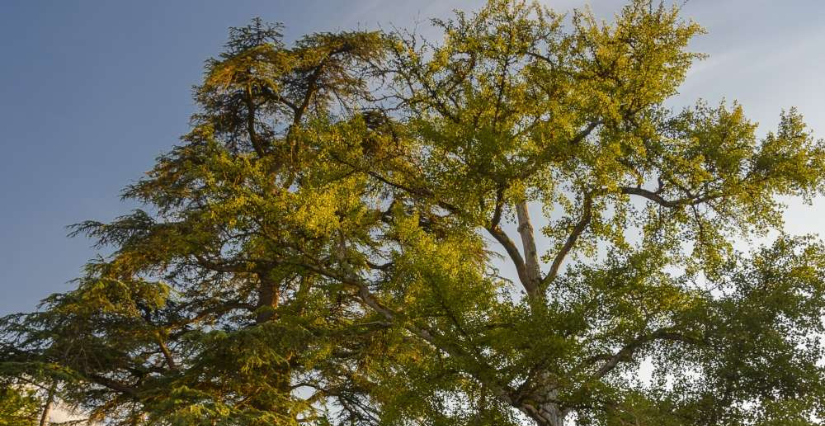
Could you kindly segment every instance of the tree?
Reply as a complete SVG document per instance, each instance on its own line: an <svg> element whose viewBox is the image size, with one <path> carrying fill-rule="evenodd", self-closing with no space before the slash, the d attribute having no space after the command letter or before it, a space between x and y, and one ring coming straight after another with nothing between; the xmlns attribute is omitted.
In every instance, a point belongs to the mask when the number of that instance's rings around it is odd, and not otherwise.
<svg viewBox="0 0 825 426"><path fill-rule="evenodd" d="M783 113L777 130L760 139L739 104L699 104L678 111L666 107L698 55L687 50L688 41L702 29L680 18L678 9L646 0L633 0L607 25L583 10L569 18L533 3L492 0L478 12L432 21L444 36L437 44L408 31L317 33L285 45L280 26L257 21L231 31L225 52L207 64L191 132L123 195L147 207L108 223L84 222L73 229L113 249L113 255L90 262L75 290L47 298L39 312L4 319L4 363L43 372L63 383L60 397L113 424L204 425L327 424L436 425L547 425L816 425L825 417L823 342L825 247L814 237L794 237L781 233L782 196L810 198L821 192L825 168L825 142L814 140L796 109ZM735 239L766 235L777 230L775 242L746 254L733 249ZM646 364L653 373L649 383L637 377Z"/></svg>

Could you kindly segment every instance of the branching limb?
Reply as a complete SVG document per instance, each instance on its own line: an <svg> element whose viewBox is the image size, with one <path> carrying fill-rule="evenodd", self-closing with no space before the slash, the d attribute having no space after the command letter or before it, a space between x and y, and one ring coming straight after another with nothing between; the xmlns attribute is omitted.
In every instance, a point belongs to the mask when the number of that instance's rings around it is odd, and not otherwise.
<svg viewBox="0 0 825 426"><path fill-rule="evenodd" d="M588 193L584 197L582 214L579 220L574 227L561 249L554 258L549 272L542 282L542 289L545 289L557 276L564 260L575 245L577 241L589 224L592 219L592 194Z"/></svg>
<svg viewBox="0 0 825 426"><path fill-rule="evenodd" d="M699 339L685 335L675 331L671 328L662 328L640 336L631 341L613 355L599 355L589 359L590 362L597 362L602 359L607 361L596 371L592 377L594 379L600 379L616 368L621 362L631 360L634 353L640 348L646 344L658 340L664 340L687 343L695 345L702 343Z"/></svg>
<svg viewBox="0 0 825 426"><path fill-rule="evenodd" d="M673 200L669 200L659 195L660 190L654 191L647 190L639 187L621 187L620 189L622 194L629 195L637 195L652 201L664 207L671 208L683 206L700 204L714 199L720 196L719 194L711 194L703 196L689 196Z"/></svg>
<svg viewBox="0 0 825 426"><path fill-rule="evenodd" d="M504 200L504 187L499 187L496 196L496 202L492 220L488 225L486 229L494 238L504 248L515 267L520 281L525 290L529 294L535 293L535 288L531 286L532 282L524 259L518 249L515 243L500 226L500 223L503 212Z"/></svg>

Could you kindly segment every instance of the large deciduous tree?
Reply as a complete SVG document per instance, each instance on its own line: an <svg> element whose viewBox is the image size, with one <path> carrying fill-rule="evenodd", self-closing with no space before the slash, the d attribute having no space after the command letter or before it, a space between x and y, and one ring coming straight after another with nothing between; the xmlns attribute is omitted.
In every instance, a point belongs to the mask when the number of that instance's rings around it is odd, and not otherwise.
<svg viewBox="0 0 825 426"><path fill-rule="evenodd" d="M40 311L4 319L2 361L20 374L57 380L59 397L112 424L137 425L516 425L815 425L825 416L822 332L825 309L825 248L813 237L793 237L781 233L783 196L815 197L825 178L825 144L814 139L795 109L782 113L778 128L761 138L738 104L700 104L677 111L667 106L697 55L686 48L701 27L680 17L678 9L644 0L632 0L608 25L584 10L565 15L522 1L492 0L480 10L433 21L437 43L405 31L317 33L286 45L279 26L256 21L231 31L224 53L207 64L190 133L123 195L147 207L108 223L84 222L74 229L113 249L112 255L90 262L75 290L46 298ZM746 253L734 250L734 242L774 231L775 242Z"/></svg>

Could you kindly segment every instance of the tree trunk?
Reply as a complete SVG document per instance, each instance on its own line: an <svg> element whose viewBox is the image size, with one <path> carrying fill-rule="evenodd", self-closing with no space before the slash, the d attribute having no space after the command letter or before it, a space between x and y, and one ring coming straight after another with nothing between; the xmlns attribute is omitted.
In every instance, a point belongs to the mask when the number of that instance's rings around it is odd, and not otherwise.
<svg viewBox="0 0 825 426"><path fill-rule="evenodd" d="M51 410L54 400L56 391L57 383L58 382L54 381L49 388L43 409L39 424L39 426L46 426L50 423L49 419Z"/></svg>
<svg viewBox="0 0 825 426"><path fill-rule="evenodd" d="M556 403L543 403L534 405L530 404L525 404L521 407L521 411L535 421L538 426L564 426L564 420L567 414L566 410L560 409Z"/></svg>
<svg viewBox="0 0 825 426"><path fill-rule="evenodd" d="M536 422L537 426L564 426L564 421L571 410L560 407L558 403L558 389L554 386L549 384L545 384L542 389L537 392L533 398L523 401L519 407L520 410ZM550 379L545 372L538 376L543 383L548 383Z"/></svg>
<svg viewBox="0 0 825 426"><path fill-rule="evenodd" d="M541 278L539 258L535 238L535 233L530 218L527 201L519 201L516 205L516 209L518 224L518 229L521 239L523 248L525 265L528 278L530 281L529 286L537 292Z"/></svg>
<svg viewBox="0 0 825 426"><path fill-rule="evenodd" d="M268 321L274 317L274 309L278 308L279 298L278 283L274 282L264 273L259 273L258 275L260 282L258 290L258 306L259 312L256 318L256 323L260 324Z"/></svg>

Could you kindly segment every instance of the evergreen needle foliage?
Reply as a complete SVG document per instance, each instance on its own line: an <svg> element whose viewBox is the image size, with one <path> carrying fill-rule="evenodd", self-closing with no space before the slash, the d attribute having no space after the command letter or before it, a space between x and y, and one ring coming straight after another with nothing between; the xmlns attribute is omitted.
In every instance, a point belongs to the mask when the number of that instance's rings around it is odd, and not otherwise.
<svg viewBox="0 0 825 426"><path fill-rule="evenodd" d="M679 9L646 0L633 0L608 24L584 10L565 15L521 0L491 0L482 10L431 21L440 34L435 42L405 31L317 33L285 44L280 27L255 20L247 27L232 29L224 53L207 63L190 132L123 196L147 207L108 223L84 222L73 228L114 253L89 263L75 290L46 298L40 311L3 319L0 364L5 376L57 382L60 399L111 425L707 425L819 425L825 417L825 378L822 335L825 310L825 247L814 237L791 237L781 232L782 196L814 197L824 188L825 144L814 139L795 109L783 113L777 130L760 137L737 103L704 104L676 111L666 107L699 55L686 48L702 28L679 17ZM777 235L775 242L746 254L733 249L736 240L767 235Z"/></svg>
<svg viewBox="0 0 825 426"><path fill-rule="evenodd" d="M33 391L23 390L13 387L6 383L0 384L0 426L36 426L41 406Z"/></svg>

